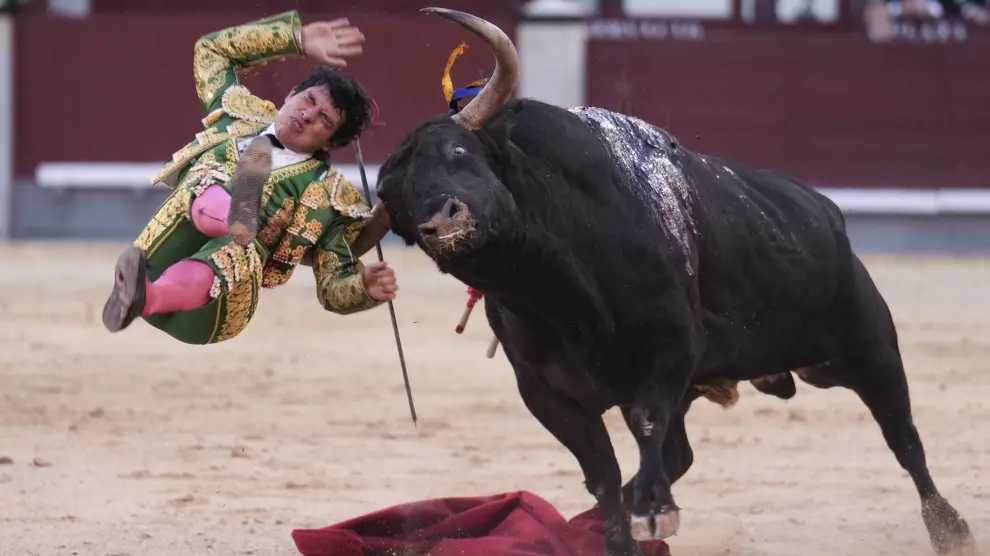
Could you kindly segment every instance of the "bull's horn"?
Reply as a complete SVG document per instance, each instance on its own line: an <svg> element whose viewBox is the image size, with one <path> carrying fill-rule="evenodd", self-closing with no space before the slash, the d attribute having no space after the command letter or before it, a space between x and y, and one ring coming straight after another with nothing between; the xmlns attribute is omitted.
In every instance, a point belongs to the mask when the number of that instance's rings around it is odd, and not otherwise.
<svg viewBox="0 0 990 556"><path fill-rule="evenodd" d="M496 66L492 76L475 98L457 114L452 118L467 129L475 130L480 129L511 97L517 83L519 72L519 60L517 51L509 37L497 26L479 17L466 13L443 8L424 8L419 11L429 14L435 14L455 22L484 39L491 49L496 59Z"/></svg>
<svg viewBox="0 0 990 556"><path fill-rule="evenodd" d="M370 219L364 223L361 230L351 246L351 251L355 257L359 258L378 244L390 230L390 220L384 202L379 202L374 208Z"/></svg>

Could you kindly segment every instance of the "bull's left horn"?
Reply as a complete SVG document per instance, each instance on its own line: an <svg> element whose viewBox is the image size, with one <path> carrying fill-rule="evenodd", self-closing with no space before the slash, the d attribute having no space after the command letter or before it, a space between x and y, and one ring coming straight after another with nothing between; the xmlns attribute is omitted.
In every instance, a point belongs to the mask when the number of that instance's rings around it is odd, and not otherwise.
<svg viewBox="0 0 990 556"><path fill-rule="evenodd" d="M492 76L478 95L453 118L461 125L468 129L475 130L480 129L511 97L518 80L520 62L517 51L509 37L497 26L479 17L463 12L442 8L422 8L421 13L435 14L455 22L484 39L491 49L496 59L496 66Z"/></svg>
<svg viewBox="0 0 990 556"><path fill-rule="evenodd" d="M380 202L374 208L370 219L364 223L358 235L355 239L351 246L351 250L355 257L359 258L378 244L390 230L390 220L384 202Z"/></svg>

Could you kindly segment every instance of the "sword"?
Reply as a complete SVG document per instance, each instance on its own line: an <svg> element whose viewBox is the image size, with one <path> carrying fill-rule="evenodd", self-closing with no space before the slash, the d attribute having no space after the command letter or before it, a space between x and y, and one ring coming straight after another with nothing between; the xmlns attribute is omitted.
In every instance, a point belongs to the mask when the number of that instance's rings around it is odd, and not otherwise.
<svg viewBox="0 0 990 556"><path fill-rule="evenodd" d="M417 424L417 417L412 395L410 383L405 362L398 329L396 316L392 300L389 300L388 303L395 340L403 376L411 417L415 427ZM372 201L359 140L355 139L354 146L357 164L358 164L365 196L370 206ZM380 241L376 243L376 249L379 262L384 260L382 247Z"/></svg>

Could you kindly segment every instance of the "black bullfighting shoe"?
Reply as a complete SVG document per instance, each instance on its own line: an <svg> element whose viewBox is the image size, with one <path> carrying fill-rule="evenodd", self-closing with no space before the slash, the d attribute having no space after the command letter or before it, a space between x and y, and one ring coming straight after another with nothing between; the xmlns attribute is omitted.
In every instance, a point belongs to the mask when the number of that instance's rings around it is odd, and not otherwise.
<svg viewBox="0 0 990 556"><path fill-rule="evenodd" d="M231 212L229 218L229 231L235 243L242 246L248 246L257 235L261 226L261 205L265 184L269 179L272 169L272 152L273 144L266 134L254 138L241 155L230 184L231 198Z"/></svg>
<svg viewBox="0 0 990 556"><path fill-rule="evenodd" d="M115 278L114 287L103 309L103 323L110 332L117 332L129 326L144 310L146 299L146 279L147 259L143 250L135 246L130 246L121 253L115 267Z"/></svg>

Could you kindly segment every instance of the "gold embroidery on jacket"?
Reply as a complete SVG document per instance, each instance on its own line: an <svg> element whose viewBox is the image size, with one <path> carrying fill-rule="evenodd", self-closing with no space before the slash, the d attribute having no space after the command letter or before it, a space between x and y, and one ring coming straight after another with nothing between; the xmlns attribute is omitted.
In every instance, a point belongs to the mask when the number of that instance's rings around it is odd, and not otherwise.
<svg viewBox="0 0 990 556"><path fill-rule="evenodd" d="M343 215L358 219L365 219L371 217L371 210L361 194L350 181L345 179L341 173L335 172L320 182L323 187L327 188L331 204L336 211Z"/></svg>
<svg viewBox="0 0 990 556"><path fill-rule="evenodd" d="M224 112L237 119L267 126L273 123L278 114L278 110L274 103L251 94L249 90L242 85L235 85L228 88L224 93L222 99L222 105Z"/></svg>
<svg viewBox="0 0 990 556"><path fill-rule="evenodd" d="M283 51L294 44L293 26L287 22L275 21L263 24L253 24L234 27L217 32L213 37L202 37L194 46L194 75L197 82L198 96L205 105L212 102L217 92L227 83L228 72L234 69L233 63L238 60L237 69L244 69L271 59L263 54ZM252 62L243 61L251 56L262 58Z"/></svg>
<svg viewBox="0 0 990 556"><path fill-rule="evenodd" d="M187 188L176 188L163 203L150 220L133 244L145 251L148 257L151 257L168 236L172 233L180 222L186 217L191 201L191 194Z"/></svg>

